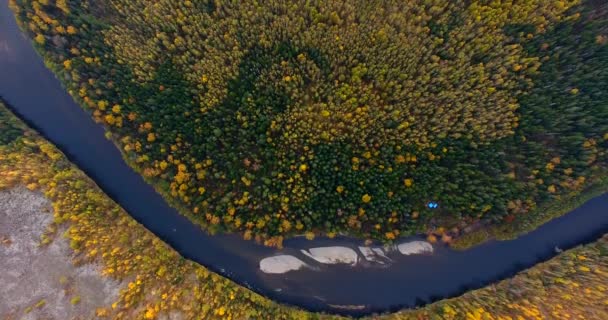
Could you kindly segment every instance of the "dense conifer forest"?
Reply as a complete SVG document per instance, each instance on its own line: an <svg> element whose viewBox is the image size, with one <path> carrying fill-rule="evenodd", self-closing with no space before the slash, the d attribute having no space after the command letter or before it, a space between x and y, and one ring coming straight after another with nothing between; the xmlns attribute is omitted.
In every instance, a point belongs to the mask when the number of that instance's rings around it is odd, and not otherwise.
<svg viewBox="0 0 608 320"><path fill-rule="evenodd" d="M585 191L606 176L608 137L608 30L606 6L597 1L438 1L282 1L10 0L22 27L30 34L49 67L57 74L74 98L108 129L109 135L123 151L125 158L181 212L211 231L231 231L275 245L291 234L346 233L385 240L442 227L457 235L459 228L481 221L496 227L536 219L540 207Z"/></svg>
<svg viewBox="0 0 608 320"><path fill-rule="evenodd" d="M305 311L276 303L210 271L205 267L183 258L174 250L139 224L97 187L94 182L75 166L54 146L18 120L0 101L0 191L22 185L36 192L42 192L52 203L53 221L39 241L43 249L58 237L68 238L72 251L65 257L78 266L94 263L101 265L103 276L120 280L125 285L117 300L108 305L99 305L94 312L96 319L167 319L168 315L190 319L299 319L336 320L349 318ZM608 236L604 236L596 242L567 251L512 278L456 298L440 301L415 310L404 310L391 314L364 318L385 320L472 319L606 319L608 298ZM14 314L15 318L28 317L28 310L45 307L43 302L24 310L25 314ZM11 246L9 238L1 238L0 246Z"/></svg>

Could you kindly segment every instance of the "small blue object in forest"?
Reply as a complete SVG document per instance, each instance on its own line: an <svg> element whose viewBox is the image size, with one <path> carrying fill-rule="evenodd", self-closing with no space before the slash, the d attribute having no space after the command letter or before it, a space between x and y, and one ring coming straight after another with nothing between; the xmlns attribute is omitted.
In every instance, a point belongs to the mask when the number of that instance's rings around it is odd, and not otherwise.
<svg viewBox="0 0 608 320"><path fill-rule="evenodd" d="M438 203L436 202L429 202L427 206L429 207L427 208L434 209L438 208Z"/></svg>

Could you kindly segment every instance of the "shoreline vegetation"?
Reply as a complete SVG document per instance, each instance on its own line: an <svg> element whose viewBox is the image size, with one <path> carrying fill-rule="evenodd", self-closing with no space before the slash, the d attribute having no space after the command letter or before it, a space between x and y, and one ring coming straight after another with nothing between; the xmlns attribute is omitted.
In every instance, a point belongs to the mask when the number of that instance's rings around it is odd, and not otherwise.
<svg viewBox="0 0 608 320"><path fill-rule="evenodd" d="M41 238L41 245L50 244L52 237L67 237L74 254L73 263L79 265L83 263L95 261L103 265L102 275L126 282L126 289L122 290L118 300L109 306L100 306L96 313L99 318L107 317L115 319L156 319L160 311L178 310L188 319L210 316L239 319L255 317L265 313L284 313L289 309L235 284L231 281L209 271L205 268L181 257L173 250L139 224L109 198L87 177L67 160L61 152L33 131L28 128L0 103L0 189L5 190L21 184L31 190L41 190L53 205L53 221L48 230ZM61 235L56 233L60 225L67 225L67 231Z"/></svg>
<svg viewBox="0 0 608 320"><path fill-rule="evenodd" d="M508 240L513 239L533 231L540 226L573 210L589 200L608 192L608 177L604 177L588 187L586 190L580 193L566 195L561 199L540 208L534 210L539 213L518 220L515 224L500 226L481 227L470 232L457 237L450 243L450 247L456 250L464 250L483 243L489 240Z"/></svg>
<svg viewBox="0 0 608 320"><path fill-rule="evenodd" d="M429 242L443 241L460 250L492 238L506 239L531 230L607 187L608 112L606 108L607 94L600 88L608 82L606 59L607 53L606 8L589 1L564 1L553 4L530 3L530 7L431 8L419 14L428 26L414 25L434 39L449 41L428 59L430 65L451 63L449 37L462 37L461 21L443 21L451 9L466 19L476 9L482 26L504 28L486 41L500 47L508 43L516 53L508 58L485 56L467 57L484 65L496 65L501 79L499 92L507 100L517 105L517 120L513 127L486 141L483 134L462 141L457 128L446 129L449 138L433 142L411 141L417 148L404 148L402 154L392 154L404 147L388 143L391 151L372 149L359 154L329 133L330 148L341 146L355 153L345 156L347 166L333 178L350 180L343 185L327 186L315 173L314 168L329 168L325 162L334 163L320 141L314 148L298 138L281 146L292 144L314 153L303 164L284 154L287 171L277 167L266 169L267 155L254 153L243 159L203 157L207 147L218 151L224 148L192 145L203 138L226 144L225 133L201 129L197 123L213 116L215 106L205 104L201 97L215 102L212 95L226 96L220 83L232 83L204 65L193 71L181 64L191 58L186 47L197 46L190 29L172 30L170 19L156 32L158 39L149 41L136 32L151 31L141 22L163 12L169 15L203 9L202 25L219 8L195 8L162 1L155 9L132 19L127 13L143 1L126 4L118 1L111 7L91 2L9 0L21 27L33 40L38 53L78 103L109 131L107 136L119 147L126 162L141 174L178 211L209 232L236 232L265 245L280 247L284 238L297 234L333 236L343 234L390 242L413 233L427 233ZM258 70L258 62L229 56L240 67L249 67L281 83L281 88L272 88L262 79L237 79L242 87L231 88L254 100L266 101L268 92L287 90L294 100L299 91L289 86L319 78L309 71L319 67L323 76L336 71L327 66L329 60L342 58L310 52L298 47L276 50L283 61L277 64L263 50L257 54L269 63L268 69ZM340 87L344 95L359 87L364 93L376 67L372 58L364 69L354 66L352 80L340 80L351 88ZM276 117L303 137L324 136L324 132L300 132L299 123L311 115L302 114L292 123L283 114ZM325 21L321 12L317 18L334 32L342 32L341 12L335 11ZM239 11L228 6L223 22L227 36L216 41L233 41L230 20ZM238 109L242 128L259 124L249 109ZM507 24L491 13L521 14L521 24ZM166 105L168 112L151 107L164 115L160 118L143 107L146 103ZM395 132L396 136L410 140L409 130L417 125L411 122ZM166 63L158 66L135 47L146 49ZM197 133L173 132L170 118ZM313 199L300 198L302 191L311 192L313 185L323 190ZM357 52L357 46L345 35L341 40L349 53ZM329 103L320 113L324 117L342 113ZM481 102L494 100L495 87L484 87L490 94L478 97ZM228 95L227 102L216 109L241 107ZM116 29L106 24L103 13L116 18ZM214 165L223 162L236 166L223 172ZM375 98L354 96L348 101L367 99L369 104L379 103ZM163 45L169 54L184 55L177 58L158 55ZM439 209L427 208L427 201L439 200ZM202 154L185 154L182 149L198 149ZM387 192L381 195L367 191L370 187ZM267 212L261 214L265 199L270 199ZM398 181L399 189L391 189L389 181ZM164 38L176 31L174 43ZM358 138L345 133L354 145ZM175 77L181 70L189 79ZM262 19L274 19L254 10ZM245 70L225 71L231 76ZM255 199L262 189L266 198ZM121 23L134 27L128 32ZM343 200L344 209L334 206ZM353 16L361 13L351 7ZM267 132L269 138L282 140ZM267 181L281 182L278 187ZM446 77L453 74L448 67Z"/></svg>
<svg viewBox="0 0 608 320"><path fill-rule="evenodd" d="M275 303L216 274L199 265L184 259L134 220L107 196L85 175L65 158L58 149L27 127L0 103L0 190L8 190L21 185L31 190L40 190L52 204L53 221L41 239L41 245L48 245L56 237L67 237L73 252L71 262L77 265L93 262L102 265L102 276L122 281L125 286L116 302L96 308L96 316L100 318L125 319L166 319L169 314L186 319L214 318L229 319L269 318L276 319L344 319L338 316L309 312ZM542 263L511 278L485 288L471 291L459 297L433 303L419 309L399 311L392 314L367 317L373 319L514 319L518 316L535 319L569 319L578 316L590 319L605 319L608 291L608 235L594 243L569 250L546 262ZM67 228L62 235L57 232L62 228Z"/></svg>

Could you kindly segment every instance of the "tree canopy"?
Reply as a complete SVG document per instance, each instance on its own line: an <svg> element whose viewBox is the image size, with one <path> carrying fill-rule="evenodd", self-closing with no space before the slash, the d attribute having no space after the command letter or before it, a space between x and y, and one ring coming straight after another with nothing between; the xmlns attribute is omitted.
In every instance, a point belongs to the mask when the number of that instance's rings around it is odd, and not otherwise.
<svg viewBox="0 0 608 320"><path fill-rule="evenodd" d="M501 225L531 214L539 205L582 190L606 173L608 124L608 38L605 9L591 11L576 0L548 1L297 1L293 2L132 0L81 1L23 0L11 1L23 24L71 94L107 127L131 164L189 217L211 230L241 231L246 238L267 239L267 244L280 244L283 236L298 233L322 232L331 235L342 232L389 240L440 225L459 226L481 220ZM439 204L437 209L426 206L431 200Z"/></svg>

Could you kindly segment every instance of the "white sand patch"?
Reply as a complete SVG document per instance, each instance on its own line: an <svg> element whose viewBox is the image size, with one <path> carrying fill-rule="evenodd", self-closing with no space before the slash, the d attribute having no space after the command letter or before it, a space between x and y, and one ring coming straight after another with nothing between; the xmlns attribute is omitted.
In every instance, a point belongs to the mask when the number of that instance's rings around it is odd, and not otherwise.
<svg viewBox="0 0 608 320"><path fill-rule="evenodd" d="M398 244L397 248L401 254L406 255L410 255L427 253L431 253L434 251L433 246L429 243L425 241L414 241Z"/></svg>
<svg viewBox="0 0 608 320"><path fill-rule="evenodd" d="M375 254L389 261L392 261L385 253L381 248L372 248Z"/></svg>
<svg viewBox="0 0 608 320"><path fill-rule="evenodd" d="M386 254L384 250L382 248L368 247L360 246L358 248L365 258L368 261L384 265L387 263L392 261Z"/></svg>
<svg viewBox="0 0 608 320"><path fill-rule="evenodd" d="M279 255L275 256L262 259L259 264L261 271L265 273L276 274L280 274L301 269L301 268L306 266L306 263L295 257L290 255Z"/></svg>
<svg viewBox="0 0 608 320"><path fill-rule="evenodd" d="M303 254L318 262L325 264L348 264L355 265L358 260L358 254L352 249L347 247L335 246L325 247L312 248L307 251L305 250L300 250Z"/></svg>
<svg viewBox="0 0 608 320"><path fill-rule="evenodd" d="M374 252L371 247L365 247L359 246L358 248L359 250L363 255L365 259L372 262L376 262L377 260L376 254Z"/></svg>

